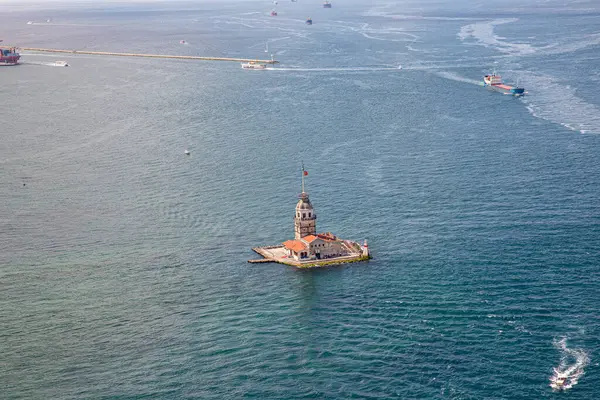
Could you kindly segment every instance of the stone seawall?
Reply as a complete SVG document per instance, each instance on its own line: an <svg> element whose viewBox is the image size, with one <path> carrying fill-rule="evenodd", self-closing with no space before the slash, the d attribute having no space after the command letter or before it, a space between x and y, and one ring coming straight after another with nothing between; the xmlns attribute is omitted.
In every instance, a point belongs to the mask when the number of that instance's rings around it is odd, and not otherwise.
<svg viewBox="0 0 600 400"><path fill-rule="evenodd" d="M361 253L323 259L314 259L303 261L297 261L291 258L288 258L285 248L281 245L275 245L273 246L263 246L251 248L252 250L263 257L263 259L257 260L249 260L250 263L267 262L279 263L300 268L311 268L328 266L369 260L372 256ZM360 248L363 248L357 243L353 242Z"/></svg>

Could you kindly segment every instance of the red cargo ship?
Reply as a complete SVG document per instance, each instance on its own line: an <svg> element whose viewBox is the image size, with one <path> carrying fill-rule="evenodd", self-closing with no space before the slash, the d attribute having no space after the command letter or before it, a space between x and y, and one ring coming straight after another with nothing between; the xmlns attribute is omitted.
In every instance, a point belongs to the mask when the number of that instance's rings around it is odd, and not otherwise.
<svg viewBox="0 0 600 400"><path fill-rule="evenodd" d="M21 55L17 52L15 47L6 47L0 45L0 66L9 65L17 65Z"/></svg>

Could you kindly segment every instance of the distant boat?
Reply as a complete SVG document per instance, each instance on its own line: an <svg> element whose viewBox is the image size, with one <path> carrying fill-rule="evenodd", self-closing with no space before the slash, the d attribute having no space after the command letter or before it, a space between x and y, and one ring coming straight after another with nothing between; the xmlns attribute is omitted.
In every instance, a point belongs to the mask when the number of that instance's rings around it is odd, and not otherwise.
<svg viewBox="0 0 600 400"><path fill-rule="evenodd" d="M186 149L184 152L185 155L190 155L190 151Z"/></svg>
<svg viewBox="0 0 600 400"><path fill-rule="evenodd" d="M332 8L332 7L331 3L327 0L325 0L323 4L323 8Z"/></svg>
<svg viewBox="0 0 600 400"><path fill-rule="evenodd" d="M276 11L274 10L272 10L270 14L272 16L277 16L278 15Z"/></svg>
<svg viewBox="0 0 600 400"><path fill-rule="evenodd" d="M264 70L267 68L267 64L254 61L249 61L251 62L241 63L241 67L244 69L260 70Z"/></svg>
<svg viewBox="0 0 600 400"><path fill-rule="evenodd" d="M509 94L517 97L525 95L525 89L517 85L515 86L511 86L503 83L501 76L495 73L489 74L484 76L483 80L484 86L485 86L493 90L498 91L505 94Z"/></svg>
<svg viewBox="0 0 600 400"><path fill-rule="evenodd" d="M185 44L188 43L184 40L180 40L180 44Z"/></svg>
<svg viewBox="0 0 600 400"><path fill-rule="evenodd" d="M244 69L260 70L264 70L267 69L267 62L251 61L247 61L249 62L242 62L240 66ZM275 56L271 55L271 59L274 64L274 57Z"/></svg>
<svg viewBox="0 0 600 400"><path fill-rule="evenodd" d="M277 2L279 1L275 0L273 2L274 5L277 5L279 3Z"/></svg>
<svg viewBox="0 0 600 400"><path fill-rule="evenodd" d="M7 47L0 46L0 66L11 65L17 65L20 58L20 54L17 51L16 47L11 47L7 48Z"/></svg>
<svg viewBox="0 0 600 400"><path fill-rule="evenodd" d="M266 42L265 51L264 49L265 53L267 53L269 52L268 46L268 42Z"/></svg>
<svg viewBox="0 0 600 400"><path fill-rule="evenodd" d="M401 70L402 69L402 65L399 65L398 68L399 69Z"/></svg>
<svg viewBox="0 0 600 400"><path fill-rule="evenodd" d="M558 390L564 389L565 385L567 382L567 376L563 375L559 375L554 382L550 385L553 389Z"/></svg>
<svg viewBox="0 0 600 400"><path fill-rule="evenodd" d="M28 25L32 25L33 23L33 21L28 21L27 23Z"/></svg>
<svg viewBox="0 0 600 400"><path fill-rule="evenodd" d="M66 62L68 61L55 61L54 64L56 66L64 67L68 67L70 65Z"/></svg>
<svg viewBox="0 0 600 400"><path fill-rule="evenodd" d="M306 21L305 23L308 25L312 25L313 23L312 19L309 17Z"/></svg>

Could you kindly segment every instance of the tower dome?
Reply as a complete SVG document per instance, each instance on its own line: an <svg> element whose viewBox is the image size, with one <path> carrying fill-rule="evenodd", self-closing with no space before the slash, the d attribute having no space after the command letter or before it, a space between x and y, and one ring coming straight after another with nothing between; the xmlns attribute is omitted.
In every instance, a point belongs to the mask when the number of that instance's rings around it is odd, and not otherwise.
<svg viewBox="0 0 600 400"><path fill-rule="evenodd" d="M309 199L307 194L304 194L307 196L305 196L298 201L296 208L296 210L311 210L314 208L313 207Z"/></svg>

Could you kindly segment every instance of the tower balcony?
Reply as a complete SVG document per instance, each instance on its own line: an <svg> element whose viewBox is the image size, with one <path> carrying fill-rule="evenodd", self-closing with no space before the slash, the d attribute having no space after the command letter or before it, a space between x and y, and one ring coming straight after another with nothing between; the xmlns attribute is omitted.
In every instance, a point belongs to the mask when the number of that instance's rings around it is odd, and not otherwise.
<svg viewBox="0 0 600 400"><path fill-rule="evenodd" d="M299 217L295 216L294 219L295 220L305 221L309 221L316 220L317 218L317 216L313 214L309 218L308 216L304 217Z"/></svg>

